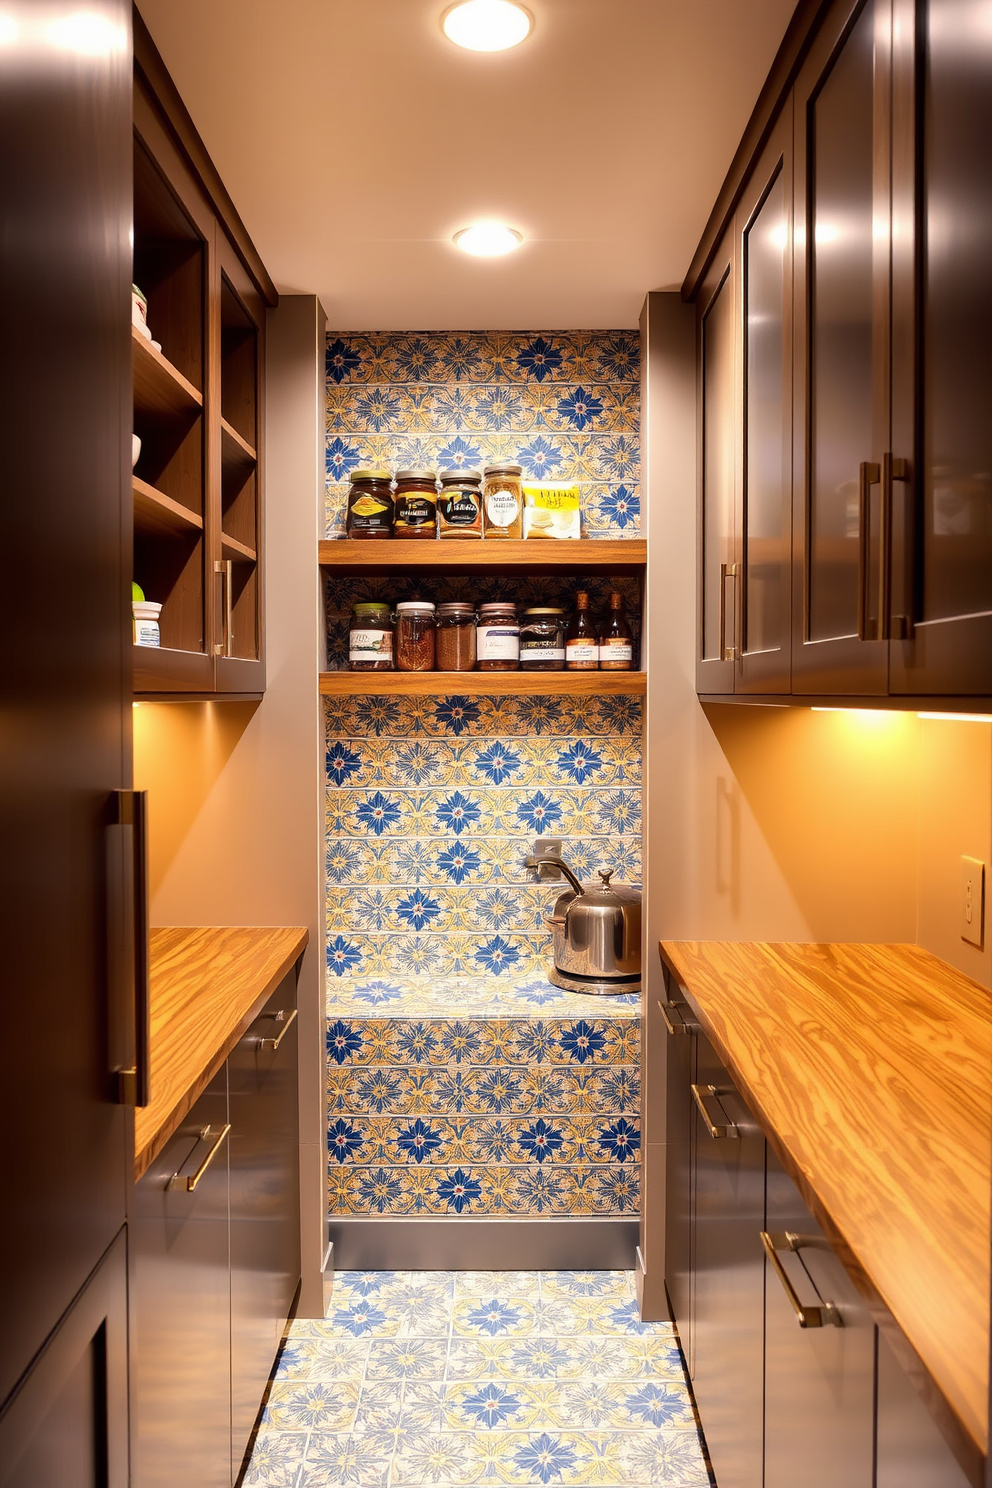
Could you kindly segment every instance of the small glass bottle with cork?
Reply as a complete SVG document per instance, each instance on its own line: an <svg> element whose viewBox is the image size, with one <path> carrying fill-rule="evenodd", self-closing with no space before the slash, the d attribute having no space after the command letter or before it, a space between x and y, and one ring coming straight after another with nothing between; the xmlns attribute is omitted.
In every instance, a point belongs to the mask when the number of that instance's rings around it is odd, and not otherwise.
<svg viewBox="0 0 992 1488"><path fill-rule="evenodd" d="M599 670L599 649L596 630L590 613L589 596L586 591L579 591L576 595L576 607L569 623L566 635L566 653L565 664L566 670Z"/></svg>
<svg viewBox="0 0 992 1488"><path fill-rule="evenodd" d="M602 628L599 641L599 668L605 670L622 670L629 671L633 669L633 635L626 615L623 594L613 590L609 597L609 615Z"/></svg>

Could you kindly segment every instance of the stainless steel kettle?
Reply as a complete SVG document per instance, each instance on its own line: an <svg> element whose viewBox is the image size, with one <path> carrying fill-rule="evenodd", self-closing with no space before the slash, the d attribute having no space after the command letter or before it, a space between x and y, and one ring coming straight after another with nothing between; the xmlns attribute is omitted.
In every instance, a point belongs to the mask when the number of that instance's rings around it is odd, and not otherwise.
<svg viewBox="0 0 992 1488"><path fill-rule="evenodd" d="M599 884L583 886L568 866L557 856L527 858L527 867L551 866L562 872L571 887L557 898L553 913L546 922L553 931L553 968L548 976L552 984L569 990L599 995L640 992L641 984L641 892L626 886L611 886L612 870L599 871Z"/></svg>

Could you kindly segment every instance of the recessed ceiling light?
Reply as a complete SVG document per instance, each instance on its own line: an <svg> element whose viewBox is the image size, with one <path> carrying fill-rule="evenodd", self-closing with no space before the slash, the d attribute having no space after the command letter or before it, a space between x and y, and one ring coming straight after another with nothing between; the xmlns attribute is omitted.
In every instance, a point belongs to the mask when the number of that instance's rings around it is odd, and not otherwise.
<svg viewBox="0 0 992 1488"><path fill-rule="evenodd" d="M442 27L447 37L460 47L482 52L501 51L517 45L526 39L533 27L533 18L525 8L511 0L461 0L446 11L442 18Z"/></svg>
<svg viewBox="0 0 992 1488"><path fill-rule="evenodd" d="M481 222L461 230L454 235L453 242L463 251L474 256L492 257L505 255L517 249L523 242L522 234L506 225L495 222Z"/></svg>

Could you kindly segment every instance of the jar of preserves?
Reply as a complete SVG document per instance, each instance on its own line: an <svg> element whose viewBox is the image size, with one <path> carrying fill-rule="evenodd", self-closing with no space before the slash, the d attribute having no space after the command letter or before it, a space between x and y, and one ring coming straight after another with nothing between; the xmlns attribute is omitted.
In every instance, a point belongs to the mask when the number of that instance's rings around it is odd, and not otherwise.
<svg viewBox="0 0 992 1488"><path fill-rule="evenodd" d="M484 510L484 536L490 539L520 539L522 535L522 521L523 499L521 477L523 468L518 464L493 464L485 467L483 492Z"/></svg>
<svg viewBox="0 0 992 1488"><path fill-rule="evenodd" d="M438 671L450 672L471 671L476 667L476 618L473 604L465 602L451 602L439 605L437 615L436 652Z"/></svg>
<svg viewBox="0 0 992 1488"><path fill-rule="evenodd" d="M390 608L386 602L377 601L354 603L349 632L349 669L356 671L376 671L393 670L393 633Z"/></svg>
<svg viewBox="0 0 992 1488"><path fill-rule="evenodd" d="M462 471L448 470L440 472L441 491L438 501L438 537L442 539L449 538L481 538L483 534L481 472L475 468Z"/></svg>
<svg viewBox="0 0 992 1488"><path fill-rule="evenodd" d="M435 670L435 607L433 603L418 601L409 601L397 604L396 649L396 665L398 670L423 672Z"/></svg>
<svg viewBox="0 0 992 1488"><path fill-rule="evenodd" d="M565 610L557 607L535 607L525 610L520 628L520 669L531 671L550 671L565 670Z"/></svg>
<svg viewBox="0 0 992 1488"><path fill-rule="evenodd" d="M434 540L437 535L437 479L435 470L423 469L410 469L397 471L394 500L395 504L393 533L396 538Z"/></svg>
<svg viewBox="0 0 992 1488"><path fill-rule="evenodd" d="M480 671L505 671L518 670L520 663L520 626L515 602L500 601L485 604L479 607L477 631L477 666Z"/></svg>
<svg viewBox="0 0 992 1488"><path fill-rule="evenodd" d="M383 468L372 467L356 469L352 472L347 508L346 529L348 538L365 539L391 538L393 534L394 503L392 498L390 472Z"/></svg>

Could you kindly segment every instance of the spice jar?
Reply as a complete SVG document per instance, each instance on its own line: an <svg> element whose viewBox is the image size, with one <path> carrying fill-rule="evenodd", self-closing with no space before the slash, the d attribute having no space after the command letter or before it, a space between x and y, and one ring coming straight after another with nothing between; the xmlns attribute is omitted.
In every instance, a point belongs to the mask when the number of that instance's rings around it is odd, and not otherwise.
<svg viewBox="0 0 992 1488"><path fill-rule="evenodd" d="M383 602L354 603L349 632L349 668L355 671L381 671L393 669L393 635L389 605Z"/></svg>
<svg viewBox="0 0 992 1488"><path fill-rule="evenodd" d="M437 669L445 672L474 670L476 662L476 619L473 605L465 602L442 603L438 608L436 641Z"/></svg>
<svg viewBox="0 0 992 1488"><path fill-rule="evenodd" d="M397 603L396 664L398 670L423 672L435 670L435 607L433 603L418 601Z"/></svg>
<svg viewBox="0 0 992 1488"><path fill-rule="evenodd" d="M482 495L481 488L482 474L477 468L463 471L449 470L440 472L441 491L438 501L438 538L482 538Z"/></svg>
<svg viewBox="0 0 992 1488"><path fill-rule="evenodd" d="M426 469L409 469L397 471L395 492L394 537L406 539L435 539L437 535L437 506L436 471Z"/></svg>
<svg viewBox="0 0 992 1488"><path fill-rule="evenodd" d="M520 629L520 669L532 671L552 671L563 670L565 665L565 610L553 607L536 607L525 610Z"/></svg>
<svg viewBox="0 0 992 1488"><path fill-rule="evenodd" d="M381 468L365 468L353 470L348 497L346 528L348 537L360 539L379 539L392 537L394 505L391 489L391 477L388 470Z"/></svg>
<svg viewBox="0 0 992 1488"><path fill-rule="evenodd" d="M480 605L477 630L477 668L482 671L509 671L519 669L520 647L520 626L514 602L499 601Z"/></svg>
<svg viewBox="0 0 992 1488"><path fill-rule="evenodd" d="M522 516L523 500L521 479L522 467L518 464L486 465L483 493L484 500L485 536L492 539L519 539L522 535Z"/></svg>

